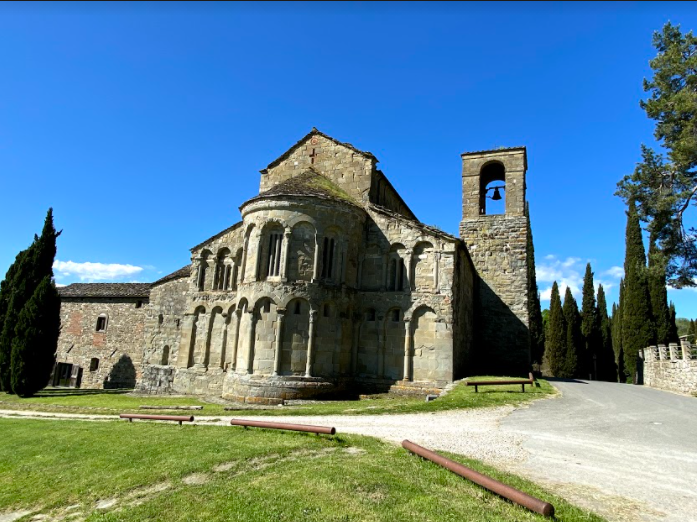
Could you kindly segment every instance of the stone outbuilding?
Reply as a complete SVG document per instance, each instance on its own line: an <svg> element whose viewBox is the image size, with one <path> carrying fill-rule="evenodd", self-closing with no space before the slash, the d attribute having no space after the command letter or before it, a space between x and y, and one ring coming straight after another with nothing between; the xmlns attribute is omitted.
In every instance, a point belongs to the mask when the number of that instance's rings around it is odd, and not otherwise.
<svg viewBox="0 0 697 522"><path fill-rule="evenodd" d="M138 389L148 392L212 395L249 402L266 403L367 389L422 393L436 390L473 371L474 363L501 373L526 372L530 364L527 334L527 287L525 201L525 148L463 154L463 217L458 238L420 222L377 166L377 158L314 129L261 172L260 193L239 206L242 220L191 249L191 264L150 285L74 284L61 289L63 330L59 342L58 363L82 368L81 386L100 387L118 381L107 377L123 353L131 358ZM506 214L486 215L486 198L492 182L506 192Z"/></svg>

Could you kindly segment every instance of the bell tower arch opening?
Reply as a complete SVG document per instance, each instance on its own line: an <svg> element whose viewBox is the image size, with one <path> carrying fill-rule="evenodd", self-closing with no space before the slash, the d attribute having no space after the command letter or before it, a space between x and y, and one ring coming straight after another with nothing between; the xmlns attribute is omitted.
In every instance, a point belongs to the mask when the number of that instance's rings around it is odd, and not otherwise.
<svg viewBox="0 0 697 522"><path fill-rule="evenodd" d="M480 215L505 214L505 203L506 173L504 165L498 161L493 161L484 165L481 170L480 179Z"/></svg>

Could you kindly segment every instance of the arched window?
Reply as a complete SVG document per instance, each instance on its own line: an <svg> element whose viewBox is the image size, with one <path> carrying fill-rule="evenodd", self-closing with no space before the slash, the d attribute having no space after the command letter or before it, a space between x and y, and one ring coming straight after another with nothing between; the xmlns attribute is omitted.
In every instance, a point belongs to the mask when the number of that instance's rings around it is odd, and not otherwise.
<svg viewBox="0 0 697 522"><path fill-rule="evenodd" d="M266 279L272 277L277 277L281 275L282 255L282 249L284 230L278 223L271 223L266 226L263 232L260 245L261 247L261 255L260 259L262 263L261 272L261 279Z"/></svg>
<svg viewBox="0 0 697 522"><path fill-rule="evenodd" d="M389 291L404 291L408 286L408 282L406 274L406 268L403 257L406 251L403 245L399 244L396 244L391 247L389 257L388 285L387 286Z"/></svg>
<svg viewBox="0 0 697 522"><path fill-rule="evenodd" d="M323 247L322 272L321 278L331 280L333 276L335 260L334 258L335 254L335 238L331 237L325 237Z"/></svg>
<svg viewBox="0 0 697 522"><path fill-rule="evenodd" d="M232 271L230 250L226 248L222 248L218 253L216 261L216 268L214 286L215 290L227 290L230 288Z"/></svg>
<svg viewBox="0 0 697 522"><path fill-rule="evenodd" d="M481 171L480 180L480 215L505 214L505 187L506 175L504 166L498 162L493 162L484 166Z"/></svg>
<svg viewBox="0 0 697 522"><path fill-rule="evenodd" d="M107 315L105 314L100 314L97 319L96 328L96 332L105 332L107 327Z"/></svg>
<svg viewBox="0 0 697 522"><path fill-rule="evenodd" d="M203 251L198 259L199 262L198 269L197 286L199 291L203 291L206 290L206 284L208 264L208 258L210 255L210 251Z"/></svg>
<svg viewBox="0 0 697 522"><path fill-rule="evenodd" d="M345 253L344 251L346 247L342 245L340 238L343 234L339 229L332 227L333 228L325 232L325 236L322 245L322 254L321 279L330 283L341 283L342 273L342 269Z"/></svg>

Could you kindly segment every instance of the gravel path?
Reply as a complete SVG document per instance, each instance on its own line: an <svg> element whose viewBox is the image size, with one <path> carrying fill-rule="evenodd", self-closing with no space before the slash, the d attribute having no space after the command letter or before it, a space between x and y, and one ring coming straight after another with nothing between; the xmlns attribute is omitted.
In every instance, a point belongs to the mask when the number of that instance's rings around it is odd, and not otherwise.
<svg viewBox="0 0 697 522"><path fill-rule="evenodd" d="M241 415L231 416L195 416L195 424L228 426L230 419L235 418L331 426L335 427L339 433L350 433L377 437L397 444L406 439L432 449L460 454L488 462L504 464L524 461L527 454L521 447L524 438L512 432L505 432L499 429L499 422L516 409L510 405L505 407L412 414L341 416L274 416L254 417ZM112 415L89 415L28 411L0 410L0 417L11 418L99 421L113 421L116 417Z"/></svg>

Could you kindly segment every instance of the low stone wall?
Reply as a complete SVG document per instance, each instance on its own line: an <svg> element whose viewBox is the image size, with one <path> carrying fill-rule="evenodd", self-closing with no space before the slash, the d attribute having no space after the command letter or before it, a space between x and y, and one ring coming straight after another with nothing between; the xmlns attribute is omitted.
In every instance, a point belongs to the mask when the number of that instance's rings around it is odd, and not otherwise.
<svg viewBox="0 0 697 522"><path fill-rule="evenodd" d="M171 366L152 365L148 365L144 367L142 378L135 390L141 393L154 394L169 394L173 393L173 383L177 369Z"/></svg>
<svg viewBox="0 0 697 522"><path fill-rule="evenodd" d="M652 346L646 348L643 352L643 379L644 385L656 388L689 395L697 393L697 347L684 340L681 345L675 344Z"/></svg>
<svg viewBox="0 0 697 522"><path fill-rule="evenodd" d="M223 392L223 384L226 373L222 369L210 368L197 368L194 367L186 369L182 368L177 368L172 385L172 392L176 394L198 395L205 396L215 396L220 397Z"/></svg>

